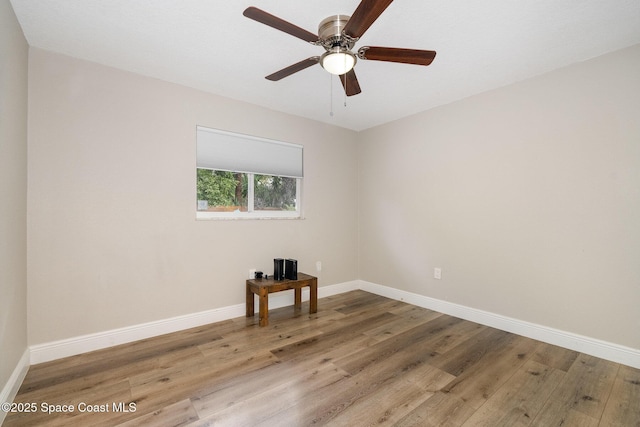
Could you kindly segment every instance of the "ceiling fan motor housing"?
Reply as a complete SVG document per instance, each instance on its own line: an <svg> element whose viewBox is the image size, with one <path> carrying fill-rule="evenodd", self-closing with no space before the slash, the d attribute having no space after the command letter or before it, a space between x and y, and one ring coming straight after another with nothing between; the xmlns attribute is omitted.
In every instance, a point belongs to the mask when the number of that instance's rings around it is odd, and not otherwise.
<svg viewBox="0 0 640 427"><path fill-rule="evenodd" d="M356 40L344 35L342 32L345 26L351 17L347 15L334 15L324 19L319 25L318 28L319 43L328 51L337 47L349 50L355 45Z"/></svg>

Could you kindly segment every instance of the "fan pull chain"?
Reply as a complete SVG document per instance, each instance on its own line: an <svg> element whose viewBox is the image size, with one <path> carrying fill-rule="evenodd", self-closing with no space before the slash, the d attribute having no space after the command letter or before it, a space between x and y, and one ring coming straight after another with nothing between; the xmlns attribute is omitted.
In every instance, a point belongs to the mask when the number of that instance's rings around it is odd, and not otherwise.
<svg viewBox="0 0 640 427"><path fill-rule="evenodd" d="M331 73L330 76L330 112L329 114L332 118L334 114L333 109L333 88L332 90L333 84L333 79Z"/></svg>
<svg viewBox="0 0 640 427"><path fill-rule="evenodd" d="M345 73L343 78L343 76L339 76L340 79L344 78L344 92L345 94L344 105L346 108L346 98L347 86L348 82L347 81L346 75Z"/></svg>
<svg viewBox="0 0 640 427"><path fill-rule="evenodd" d="M348 84L347 74L345 72L344 77L344 107L348 106L347 105L347 100ZM345 64L346 66L346 55L344 59Z"/></svg>

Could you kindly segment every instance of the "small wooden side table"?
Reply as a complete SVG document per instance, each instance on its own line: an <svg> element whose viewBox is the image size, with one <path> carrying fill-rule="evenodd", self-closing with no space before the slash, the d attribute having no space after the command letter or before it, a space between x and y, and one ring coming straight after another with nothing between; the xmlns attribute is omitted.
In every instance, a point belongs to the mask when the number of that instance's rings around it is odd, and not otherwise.
<svg viewBox="0 0 640 427"><path fill-rule="evenodd" d="M310 289L310 306L309 313L317 313L317 278L303 273L297 273L298 280L286 280L276 281L271 278L267 279L250 279L246 281L246 317L253 317L255 312L254 303L254 294L259 296L259 325L264 326L268 325L268 294L287 290L294 289L295 308L301 308L302 292L302 288L308 286Z"/></svg>

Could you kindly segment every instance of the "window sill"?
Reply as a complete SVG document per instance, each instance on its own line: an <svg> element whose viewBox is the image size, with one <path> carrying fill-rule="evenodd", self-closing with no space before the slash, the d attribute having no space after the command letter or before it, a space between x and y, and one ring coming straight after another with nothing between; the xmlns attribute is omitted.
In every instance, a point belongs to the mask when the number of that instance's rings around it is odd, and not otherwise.
<svg viewBox="0 0 640 427"><path fill-rule="evenodd" d="M205 212L196 212L196 220L201 221L232 220L303 220L304 218L300 212L285 213L272 213L268 215L263 215L255 213L239 212L219 212L215 213Z"/></svg>

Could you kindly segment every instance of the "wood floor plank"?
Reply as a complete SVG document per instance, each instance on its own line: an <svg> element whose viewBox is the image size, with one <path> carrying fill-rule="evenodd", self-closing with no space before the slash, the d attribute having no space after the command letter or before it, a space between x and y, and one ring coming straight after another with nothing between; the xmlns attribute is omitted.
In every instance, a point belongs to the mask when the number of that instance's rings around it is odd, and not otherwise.
<svg viewBox="0 0 640 427"><path fill-rule="evenodd" d="M90 386L84 389L75 389L71 390L63 389L58 393L36 396L32 393L28 396L20 396L14 401L23 403L32 402L38 402L38 410L35 414L25 413L19 413L14 417L9 417L2 426L45 425L68 425L73 422L77 425L81 425L82 421L91 419L93 423L99 423L101 418L105 423L112 419L111 414L82 413L86 406L107 405L101 409L112 410L112 402L130 402L131 398L129 382L125 380L115 383L103 384L97 387ZM73 409L60 407L60 412L45 412L43 405L55 407L59 405L72 405Z"/></svg>
<svg viewBox="0 0 640 427"><path fill-rule="evenodd" d="M30 367L14 402L71 405L77 409L56 414L8 412L3 426L127 426L140 425L239 426L378 425L393 426L601 426L640 427L640 374L639 370L362 291L353 291L320 299L317 313L308 314L308 301L299 309L284 307L270 311L270 325L259 328L256 317L241 317ZM112 405L110 412L77 411L80 404ZM136 411L123 411L132 403Z"/></svg>
<svg viewBox="0 0 640 427"><path fill-rule="evenodd" d="M328 420L327 424L334 426L352 427L355 420L370 419L370 424L383 425L391 425L404 417L408 413L431 396L431 394L422 392L416 385L409 382L405 379L397 379L373 390L364 397L355 401L347 406L333 417ZM323 418L315 418L317 424ZM398 400L403 401L401 405L397 404Z"/></svg>
<svg viewBox="0 0 640 427"><path fill-rule="evenodd" d="M164 336L141 340L128 344L113 347L36 365L30 368L29 375L22 384L21 392L26 392L34 388L41 388L67 382L75 378L83 377L99 370L104 371L120 368L124 365L135 365L149 359L157 359L159 354L168 354L192 347L197 344L214 341L221 338L216 328L198 327Z"/></svg>
<svg viewBox="0 0 640 427"><path fill-rule="evenodd" d="M300 373L296 376L290 376L291 380L274 383L267 387L262 388L242 399L229 401L224 394L212 394L201 400L193 402L201 418L215 425L221 425L256 426L262 423L273 425L272 419L281 415L284 411L292 415L282 418L295 425L301 421L299 407L308 405L306 399L310 392L323 393L329 388L338 386L349 375L329 363L328 363Z"/></svg>
<svg viewBox="0 0 640 427"><path fill-rule="evenodd" d="M433 342L433 350L437 353L435 356L436 360L441 357L440 355L447 353L461 344L471 339L476 335L487 329L488 327L471 322L463 321L446 328L443 334L440 334L439 338Z"/></svg>
<svg viewBox="0 0 640 427"><path fill-rule="evenodd" d="M617 375L602 418L601 425L616 427L640 427L640 369L636 369L626 366L621 366Z"/></svg>
<svg viewBox="0 0 640 427"><path fill-rule="evenodd" d="M407 379L407 380L419 387L422 391L432 395L439 391L455 378L451 375L437 368L427 364L426 364L411 372Z"/></svg>
<svg viewBox="0 0 640 427"><path fill-rule="evenodd" d="M141 407L151 407L160 400L165 401L184 395L191 396L209 385L211 381L218 381L232 375L237 375L245 372L264 368L278 362L272 353L264 349L260 353L219 364L215 358L208 358L195 365L183 365L141 373L130 378L132 399Z"/></svg>
<svg viewBox="0 0 640 427"><path fill-rule="evenodd" d="M371 312L380 312L382 307L380 306L384 306L386 312L390 308L395 307L397 302L374 294L369 294L358 298L341 308L337 308L336 311L347 315L358 314L363 314Z"/></svg>
<svg viewBox="0 0 640 427"><path fill-rule="evenodd" d="M599 426L598 420L570 407L561 407L557 412L553 411L557 408L551 405L551 410L547 410L540 416L535 419L530 426L537 427L561 426L590 427L595 427Z"/></svg>
<svg viewBox="0 0 640 427"><path fill-rule="evenodd" d="M506 341L510 339L511 335L507 332L489 328L488 327L466 340L460 343L455 347L446 352L441 353L435 357L431 363L443 370L457 376L469 369L479 360L494 348L502 347Z"/></svg>
<svg viewBox="0 0 640 427"><path fill-rule="evenodd" d="M375 328L366 331L365 334L377 341L383 341L391 337L408 330L414 328L417 324L421 322L403 317L397 316L398 317Z"/></svg>
<svg viewBox="0 0 640 427"><path fill-rule="evenodd" d="M380 425L392 425L403 419L406 415L429 398L451 380L451 375L427 364L422 364L406 370L401 374L397 372L388 383L376 388L363 399L358 400L352 405L346 408L331 421L331 425L344 426L349 427L353 425L353 420L370 419Z"/></svg>
<svg viewBox="0 0 640 427"><path fill-rule="evenodd" d="M580 354L566 374L563 380L552 394L538 416L534 419L533 426L565 425L569 423L584 423L582 425L597 425L604 411L605 406L609 397L620 365L591 356Z"/></svg>
<svg viewBox="0 0 640 427"><path fill-rule="evenodd" d="M207 357L215 357L221 361L236 359L245 355L249 355L266 347L281 346L285 346L303 340L311 339L323 333L319 328L306 326L302 328L291 327L265 330L258 334L253 331L249 330L245 333L237 333L231 334L223 339L215 342L205 344L198 347L201 352Z"/></svg>
<svg viewBox="0 0 640 427"><path fill-rule="evenodd" d="M312 394L309 399L312 403L303 408L296 408L297 412L303 411L305 418L311 419L315 425L342 423L348 419L360 419L363 412L376 421L394 419L434 394L428 389L434 385L432 380L421 384L419 379L424 377L426 371L441 381L437 386L438 389L453 378L426 363L432 357L430 351L387 351L385 343L378 343L365 350L369 355L361 359L354 355L338 365L353 375L341 382L341 387L331 394ZM390 392L395 395L392 390L398 388L411 390L412 400L404 396L395 398L401 405L388 405L380 404L380 393ZM435 330L442 332L442 325L432 325L431 332ZM359 360L354 364L347 363L350 358ZM419 346L422 342L413 340L411 343ZM405 339L401 345L410 342ZM451 317L450 322L456 320ZM289 416L290 412L285 417Z"/></svg>
<svg viewBox="0 0 640 427"><path fill-rule="evenodd" d="M323 311L327 311L331 312L336 310L342 307L345 307L352 303L352 302L362 298L367 298L369 297L368 293L356 290L346 292L322 298Z"/></svg>
<svg viewBox="0 0 640 427"><path fill-rule="evenodd" d="M158 425L169 426L182 426L199 419L198 415L189 399L185 399L176 403L166 406L159 410L139 415L128 421L117 424L117 427L160 426Z"/></svg>
<svg viewBox="0 0 640 427"><path fill-rule="evenodd" d="M549 397L564 377L565 373L543 364L531 360L526 363L501 387L462 425L466 427L505 427L528 426L540 411Z"/></svg>
<svg viewBox="0 0 640 427"><path fill-rule="evenodd" d="M579 354L578 352L553 345L545 343L542 343L533 356L533 360L548 366L565 372L569 370L569 369L575 361Z"/></svg>
<svg viewBox="0 0 640 427"><path fill-rule="evenodd" d="M387 322L395 318L395 315L385 312L367 317L358 316L353 323L347 323L338 329L333 330L304 340L276 348L272 351L280 360L289 360L293 358L302 358L309 357L332 348L344 345L353 339L356 335L361 335L363 331Z"/></svg>
<svg viewBox="0 0 640 427"><path fill-rule="evenodd" d="M464 322L460 319L449 316L439 316L437 318L392 337L367 348L350 357L336 360L334 362L343 369L353 374L358 373L370 365L374 365L389 358L399 352L403 352L407 348L415 345L420 347L411 352L419 353L422 358L428 357L432 358L435 356L437 348L435 344L441 338L446 335L457 325Z"/></svg>
<svg viewBox="0 0 640 427"><path fill-rule="evenodd" d="M213 382L206 388L193 394L191 398L195 407L199 414L208 416L246 400L263 394L267 390L274 389L280 387L299 387L300 379L311 373L315 375L327 369L335 371L336 367L316 358L310 358L302 361L292 361L273 364L261 369L241 373ZM283 379L290 378L288 382Z"/></svg>
<svg viewBox="0 0 640 427"><path fill-rule="evenodd" d="M524 364L539 344L539 342L509 333L508 339L501 341L501 345L488 349L484 356L468 369L464 371L442 389L442 391L459 397L476 410L489 399Z"/></svg>
<svg viewBox="0 0 640 427"><path fill-rule="evenodd" d="M439 391L409 413L395 424L397 427L458 427L472 415L475 411L470 405L466 405L464 401L458 397L450 394Z"/></svg>
<svg viewBox="0 0 640 427"><path fill-rule="evenodd" d="M95 391L109 390L114 385L126 383L128 391L130 389L129 378L141 372L151 371L165 367L178 365L181 363L192 364L203 357L196 346L186 349L159 353L155 357L144 360L137 360L117 366L108 362L104 364L95 364L93 371L79 377L73 375L65 382L58 382L42 384L40 388L30 388L20 393L21 398L25 401L41 401L49 397L52 390L63 390L56 393L56 400L63 401L77 395L87 396Z"/></svg>

